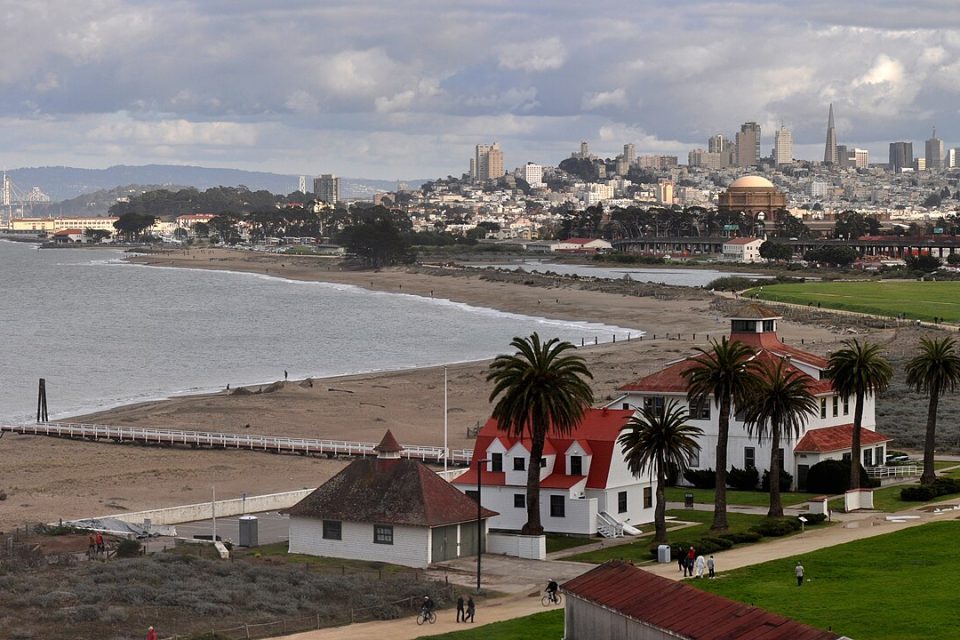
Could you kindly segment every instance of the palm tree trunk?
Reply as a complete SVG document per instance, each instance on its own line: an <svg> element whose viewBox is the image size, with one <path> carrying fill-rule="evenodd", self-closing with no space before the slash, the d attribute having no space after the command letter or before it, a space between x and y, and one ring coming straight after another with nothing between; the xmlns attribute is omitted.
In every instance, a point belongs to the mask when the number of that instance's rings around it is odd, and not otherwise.
<svg viewBox="0 0 960 640"><path fill-rule="evenodd" d="M940 391L939 384L932 384L930 390L930 397L928 407L924 452L923 471L920 480L921 484L931 484L935 481L936 477L934 466L934 458L936 439L936 425Z"/></svg>
<svg viewBox="0 0 960 640"><path fill-rule="evenodd" d="M661 455L657 455L657 485L655 490L656 494L655 498L656 502L655 507L655 542L660 543L667 543L667 535L665 519L665 509L666 505L665 496L666 474L666 464Z"/></svg>
<svg viewBox="0 0 960 640"><path fill-rule="evenodd" d="M768 517L783 517L783 510L780 489L780 458L779 453L781 436L779 424L771 423L772 439L772 449L769 473L769 486L770 504L768 512Z"/></svg>
<svg viewBox="0 0 960 640"><path fill-rule="evenodd" d="M729 395L721 399L716 454L715 487L715 499L714 516L711 531L723 532L728 530L726 488L727 466L727 454L729 434L729 420L731 408Z"/></svg>
<svg viewBox="0 0 960 640"><path fill-rule="evenodd" d="M543 531L540 514L540 467L545 441L546 429L534 424L532 431L532 441L527 474L526 500L527 504L527 522L522 528L521 533L527 535L541 535Z"/></svg>
<svg viewBox="0 0 960 640"><path fill-rule="evenodd" d="M850 489L856 489L860 487L860 469L862 456L861 455L861 435L860 431L862 422L864 398L864 391L858 390L856 394L856 400L852 436L850 478Z"/></svg>

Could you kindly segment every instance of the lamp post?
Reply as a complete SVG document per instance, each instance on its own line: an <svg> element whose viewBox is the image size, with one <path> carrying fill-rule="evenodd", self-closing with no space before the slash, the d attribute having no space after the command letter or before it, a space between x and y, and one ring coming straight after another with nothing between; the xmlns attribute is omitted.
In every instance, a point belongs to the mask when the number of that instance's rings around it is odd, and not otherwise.
<svg viewBox="0 0 960 640"><path fill-rule="evenodd" d="M482 465L491 461L488 459L477 460L477 556L477 593L479 594L481 590L481 561L483 546L482 523L481 514L482 516L481 495L481 483Z"/></svg>

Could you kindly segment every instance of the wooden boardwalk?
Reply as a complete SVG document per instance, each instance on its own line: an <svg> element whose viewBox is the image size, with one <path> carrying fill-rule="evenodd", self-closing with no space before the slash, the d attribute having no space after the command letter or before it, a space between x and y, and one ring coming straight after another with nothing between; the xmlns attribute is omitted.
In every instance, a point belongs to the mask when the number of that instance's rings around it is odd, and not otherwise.
<svg viewBox="0 0 960 640"><path fill-rule="evenodd" d="M200 448L249 450L272 453L287 453L333 457L377 455L374 449L376 443L215 432L192 431L146 427L117 426L73 423L46 423L11 425L0 424L0 434L7 432L101 442ZM443 463L444 447L403 444L401 456L426 462ZM473 449L452 449L449 453L448 463L459 465L468 465L472 457Z"/></svg>

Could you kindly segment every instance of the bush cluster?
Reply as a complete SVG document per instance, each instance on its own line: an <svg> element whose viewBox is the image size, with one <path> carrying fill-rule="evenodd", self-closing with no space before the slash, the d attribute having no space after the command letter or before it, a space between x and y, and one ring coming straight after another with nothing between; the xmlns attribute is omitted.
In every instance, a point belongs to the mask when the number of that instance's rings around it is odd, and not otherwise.
<svg viewBox="0 0 960 640"><path fill-rule="evenodd" d="M733 489L740 490L755 490L760 481L759 474L756 468L750 467L743 469L732 467L727 475L727 486Z"/></svg>
<svg viewBox="0 0 960 640"><path fill-rule="evenodd" d="M696 488L701 489L714 489L716 485L716 473L714 469L697 470L687 469L683 475L686 480Z"/></svg>
<svg viewBox="0 0 960 640"><path fill-rule="evenodd" d="M960 479L945 477L938 477L932 484L906 487L901 490L901 500L906 501L914 501L919 502L931 500L940 496L956 493L960 493Z"/></svg>
<svg viewBox="0 0 960 640"><path fill-rule="evenodd" d="M794 532L800 530L801 526L801 522L796 518L768 518L750 529L763 537L780 537Z"/></svg>
<svg viewBox="0 0 960 640"><path fill-rule="evenodd" d="M791 489L793 481L793 475L781 469L779 477L780 492L789 492ZM769 472L767 469L763 475L761 484L763 491L769 491L770 487L769 478Z"/></svg>
<svg viewBox="0 0 960 640"><path fill-rule="evenodd" d="M823 523L827 518L826 514L820 513L815 513L806 512L799 515L807 520L807 524L814 525Z"/></svg>
<svg viewBox="0 0 960 640"><path fill-rule="evenodd" d="M825 460L809 468L807 479L807 491L814 493L820 493L830 495L841 494L850 489L850 460ZM874 487L879 486L879 480L869 478L862 464L859 472L864 487Z"/></svg>

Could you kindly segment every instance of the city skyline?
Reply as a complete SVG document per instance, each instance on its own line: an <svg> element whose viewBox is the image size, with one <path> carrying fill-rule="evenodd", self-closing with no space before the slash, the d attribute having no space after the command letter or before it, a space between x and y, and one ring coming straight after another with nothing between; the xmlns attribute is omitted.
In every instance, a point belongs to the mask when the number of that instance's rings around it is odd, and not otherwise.
<svg viewBox="0 0 960 640"><path fill-rule="evenodd" d="M824 114L835 105L837 142L885 158L890 142L908 139L920 147L934 125L949 149L959 144L960 7L938 0L878 4L863 12L863 2L760 2L614 3L598 8L571 2L555 2L546 9L494 1L465 3L453 8L427 1L310 4L287 0L261 5L184 0L174 12L156 0L105 0L91 5L53 1L37 5L11 5L6 18L9 35L0 46L6 64L0 70L0 115L6 143L0 155L3 167L62 165L97 168L118 164L173 163L316 175L326 172L386 179L460 175L478 143L500 141L507 170L529 163L556 164L586 139L598 157L614 157L632 143L637 155L664 154L684 157L717 133L732 139L743 122L756 122L762 132L760 156L769 157L780 123L791 130L795 158L814 161L823 157Z"/></svg>

